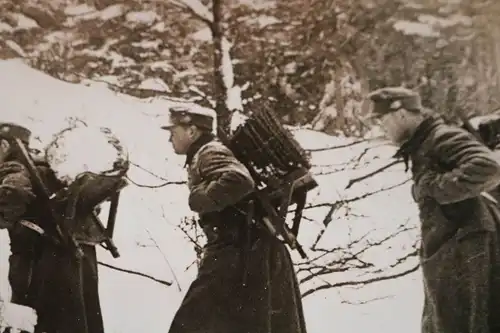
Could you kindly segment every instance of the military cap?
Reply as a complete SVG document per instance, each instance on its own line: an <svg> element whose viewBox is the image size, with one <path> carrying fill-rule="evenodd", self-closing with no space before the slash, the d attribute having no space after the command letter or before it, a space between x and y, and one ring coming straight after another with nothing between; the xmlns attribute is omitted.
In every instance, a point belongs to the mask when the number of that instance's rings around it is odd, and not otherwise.
<svg viewBox="0 0 500 333"><path fill-rule="evenodd" d="M14 123L1 123L0 121L0 139L2 136L19 138L23 143L28 144L29 144L31 135L32 134L30 130L24 127Z"/></svg>
<svg viewBox="0 0 500 333"><path fill-rule="evenodd" d="M216 114L214 110L200 106L196 104L191 105L184 105L176 106L169 108L168 119L166 123L162 124L161 129L169 129L175 126L182 125L194 125L200 128L212 131L214 130L214 123L216 118Z"/></svg>
<svg viewBox="0 0 500 333"><path fill-rule="evenodd" d="M374 91L369 94L368 97L373 103L373 116L375 117L383 115L403 109L410 111L419 112L422 108L421 99L419 94L409 89L402 87L385 87Z"/></svg>

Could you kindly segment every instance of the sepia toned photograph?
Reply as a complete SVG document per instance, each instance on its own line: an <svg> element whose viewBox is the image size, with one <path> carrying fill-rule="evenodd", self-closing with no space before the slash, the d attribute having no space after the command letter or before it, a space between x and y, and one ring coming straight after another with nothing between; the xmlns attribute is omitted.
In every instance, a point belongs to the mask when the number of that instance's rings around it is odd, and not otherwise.
<svg viewBox="0 0 500 333"><path fill-rule="evenodd" d="M0 0L0 333L369 333L500 333L500 241L500 1L491 0Z"/></svg>

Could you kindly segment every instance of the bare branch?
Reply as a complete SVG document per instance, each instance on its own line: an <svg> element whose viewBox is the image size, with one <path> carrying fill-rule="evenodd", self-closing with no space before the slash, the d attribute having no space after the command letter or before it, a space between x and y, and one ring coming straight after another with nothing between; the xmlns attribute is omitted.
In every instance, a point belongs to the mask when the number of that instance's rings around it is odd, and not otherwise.
<svg viewBox="0 0 500 333"><path fill-rule="evenodd" d="M306 268L300 268L298 272L305 270L317 269L316 272L300 280L300 284L306 282L321 275L325 275L341 271L345 271L354 268L367 268L374 267L374 265L366 262L361 259L361 255L375 247L385 244L390 240L405 232L412 230L415 227L406 227L402 224L401 228L381 239L373 242L366 241L366 244L360 249L354 252L347 250L353 248L356 244L361 244L361 241L367 238L371 233L370 231L365 234L358 239L351 242L342 249L323 250L324 253L318 258L340 251L339 259L331 260L320 265L316 264L312 264L309 260L310 267ZM409 254L397 259L396 264L393 265L392 268L402 263L409 258L417 255L419 251L414 251Z"/></svg>
<svg viewBox="0 0 500 333"><path fill-rule="evenodd" d="M400 160L395 160L386 165L367 174L363 176L351 179L348 183L345 189L349 189L353 185L357 183L367 179L380 173L395 165L402 163L402 161Z"/></svg>
<svg viewBox="0 0 500 333"><path fill-rule="evenodd" d="M355 301L342 300L341 302L342 304L357 305L364 305L369 303L373 303L375 301L388 300L386 299L393 298L393 296L384 296L382 297L375 297L367 300Z"/></svg>
<svg viewBox="0 0 500 333"><path fill-rule="evenodd" d="M346 281L332 284L326 283L317 287L308 290L302 294L303 298L316 292L322 290L347 286L354 286L365 285L373 283L385 281L395 279L411 274L415 272L419 269L420 265L417 264L411 268L399 273L392 274L385 276L380 276L368 279L357 281Z"/></svg>
<svg viewBox="0 0 500 333"><path fill-rule="evenodd" d="M182 185L186 184L186 181L170 181L163 177L156 174L151 171L144 168L138 164L137 164L133 162L128 162L132 165L153 176L166 182L155 185L147 185L138 183L134 181L129 177L126 179L136 186L144 188L159 188L164 187L168 185Z"/></svg>
<svg viewBox="0 0 500 333"><path fill-rule="evenodd" d="M173 276L175 280L179 291L182 291L179 280L178 279L170 263L162 249L161 249L156 241L152 236L149 230L146 227L146 232L147 232L151 241L153 241L154 244L157 249L162 255L164 260Z"/></svg>
<svg viewBox="0 0 500 333"><path fill-rule="evenodd" d="M212 14L208 8L199 0L169 0L172 4L182 9L189 11L195 17L205 23L210 27L213 23L214 19Z"/></svg>
<svg viewBox="0 0 500 333"><path fill-rule="evenodd" d="M407 183L411 180L409 179L391 186L385 187L375 191L369 192L367 192L359 196L353 197L352 198L339 200L333 203L325 203L313 204L306 207L303 209L308 209L324 207L328 207L337 206L337 208L339 208L344 204L345 204L361 200L373 195L386 191L391 190Z"/></svg>
<svg viewBox="0 0 500 333"><path fill-rule="evenodd" d="M370 141L370 139L360 139L362 140L357 140L350 143L336 146L333 146L320 148L306 149L306 151L311 152L317 152L324 151L333 150L350 147L366 142Z"/></svg>
<svg viewBox="0 0 500 333"><path fill-rule="evenodd" d="M98 264L109 268L115 270L134 275L136 275L144 277L150 279L163 285L170 286L172 285L172 282L170 282L152 277L152 276L139 272L127 269L120 268L100 261L98 261Z"/></svg>
<svg viewBox="0 0 500 333"><path fill-rule="evenodd" d="M410 259L418 257L419 253L417 240L408 251L404 249L402 255L394 259L394 262L386 267L380 267L376 264L365 260L364 257L367 253L377 247L384 246L394 239L417 228L408 219L406 223L402 224L393 232L379 239L373 241L369 238L375 230L370 230L350 241L346 244L337 246L333 248L316 248L317 243L324 233L324 229L320 234L311 249L316 256L306 261L296 264L298 274L305 273L299 282L303 284L314 279L321 281L321 285L305 292L303 296L304 297L320 290L348 286L363 286L372 283L391 279L395 279L415 271L418 267L401 272L384 274L387 269L396 269L402 265L406 265ZM359 271L356 280L347 279L333 283L324 278L333 274L350 272L352 271Z"/></svg>

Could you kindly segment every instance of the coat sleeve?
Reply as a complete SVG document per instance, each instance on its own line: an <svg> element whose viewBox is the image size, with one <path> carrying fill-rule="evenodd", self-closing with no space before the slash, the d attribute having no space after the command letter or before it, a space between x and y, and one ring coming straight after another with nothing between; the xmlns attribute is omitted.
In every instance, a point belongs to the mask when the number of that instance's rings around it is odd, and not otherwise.
<svg viewBox="0 0 500 333"><path fill-rule="evenodd" d="M493 152L474 138L470 133L458 128L445 126L438 128L430 143L433 154L448 165L452 166L451 170L439 171L427 167L416 180L417 186L421 191L420 195L430 196L441 204L448 204L475 197L486 191L490 191L500 184L500 160L498 152Z"/></svg>
<svg viewBox="0 0 500 333"><path fill-rule="evenodd" d="M191 210L202 214L221 210L238 202L254 190L255 183L246 167L234 157L233 153L227 148L223 146L210 146L200 152L199 159L199 171L202 181L191 189L189 200L189 205Z"/></svg>
<svg viewBox="0 0 500 333"><path fill-rule="evenodd" d="M24 166L16 162L7 162L0 165L0 215L4 221L13 222L17 221L26 211L28 206L35 197L32 191L30 178L28 172Z"/></svg>

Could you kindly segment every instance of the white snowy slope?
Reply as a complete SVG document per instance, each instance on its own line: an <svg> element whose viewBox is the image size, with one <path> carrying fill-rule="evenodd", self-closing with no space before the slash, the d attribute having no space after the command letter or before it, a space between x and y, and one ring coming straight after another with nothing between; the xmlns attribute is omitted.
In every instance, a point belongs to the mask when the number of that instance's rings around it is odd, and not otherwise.
<svg viewBox="0 0 500 333"><path fill-rule="evenodd" d="M140 331L166 332L177 307L196 272L193 247L177 225L184 216L193 216L186 204L187 188L183 185L171 185L155 189L130 186L123 191L114 238L121 254L120 259L114 259L103 250L99 252L99 260L124 268L139 271L174 283L169 288L145 278L115 271L100 265L100 289L106 329L108 333L130 333ZM67 126L67 117L77 117L92 126L108 126L129 150L131 161L155 174L172 181L185 180L182 158L174 155L167 143L168 135L159 129L162 114L172 102L167 100L141 100L114 93L102 85L87 86L64 83L30 68L18 60L0 61L0 99L2 103L0 121L16 121L31 128L41 141L36 144L40 147L49 142L53 134ZM304 298L305 312L309 333L322 333L334 329L344 333L374 331L418 333L422 298L419 272L397 280L374 284L366 287L330 289L314 293ZM365 142L349 146L350 140L328 136L322 133L306 130L294 130L294 134L304 147L312 150L313 169L320 186L310 194L310 204L332 203L341 200L346 200L404 182L407 178L402 166L395 166L346 190L349 180L369 173L390 162L394 149L383 142ZM405 184L341 207L332 216L332 220L317 247L340 247L371 231L365 241L374 243L394 232L404 223L415 227L417 212L409 194L409 185ZM301 286L304 292L320 285L345 281L358 281L406 269L415 264L414 259L399 268L391 268L404 249L410 247L415 240L416 232L403 233L384 245L375 247L361 256L374 265L367 271L355 270L330 274L306 282ZM328 206L306 209L305 215L310 221L304 220L299 239L307 250L324 229L323 222ZM8 299L10 292L7 281L8 257L9 253L7 232L1 231L0 236L0 294L3 299ZM109 158L91 149L95 143L90 140L81 141L75 149L82 152L82 159L96 160ZM156 185L164 181L136 167L132 167L130 176L135 182ZM317 260L313 264L324 265L339 253ZM347 145L343 148L314 151L322 148ZM308 275L300 272L299 279Z"/></svg>

